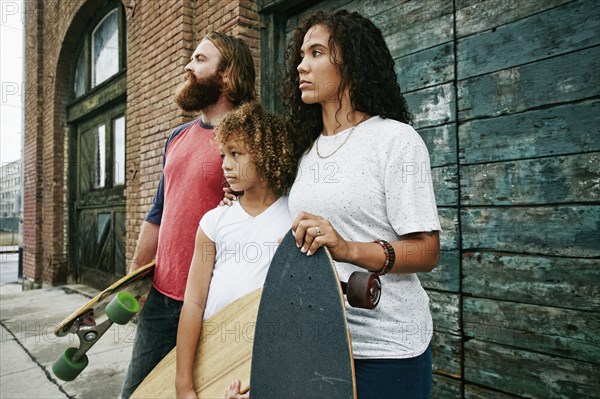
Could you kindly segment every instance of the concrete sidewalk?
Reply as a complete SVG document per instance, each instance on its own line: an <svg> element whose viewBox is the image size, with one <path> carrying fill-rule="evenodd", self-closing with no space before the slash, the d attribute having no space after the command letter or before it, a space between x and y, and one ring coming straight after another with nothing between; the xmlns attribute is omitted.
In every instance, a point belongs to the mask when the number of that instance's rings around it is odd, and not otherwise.
<svg viewBox="0 0 600 399"><path fill-rule="evenodd" d="M59 338L54 335L53 330L58 323L94 296L98 292L82 285L72 285L21 292L20 283L4 281L0 286L0 398L5 399L28 398L118 398L125 371L129 361L135 333L135 325L131 323L124 326L114 325L88 353L89 365L74 381L65 383L54 376L51 370L52 363L70 346L78 347L78 338L73 335ZM0 267L5 271L7 267L6 262L1 262Z"/></svg>

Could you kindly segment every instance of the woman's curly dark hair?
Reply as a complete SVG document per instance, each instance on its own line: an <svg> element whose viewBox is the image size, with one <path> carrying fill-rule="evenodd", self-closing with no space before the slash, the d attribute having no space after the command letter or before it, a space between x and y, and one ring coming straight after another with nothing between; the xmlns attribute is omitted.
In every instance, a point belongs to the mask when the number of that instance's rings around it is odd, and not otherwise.
<svg viewBox="0 0 600 399"><path fill-rule="evenodd" d="M288 120L280 116L265 111L258 102L253 101L245 103L228 114L216 127L213 134L215 141L220 144L224 144L232 139L236 140L247 150L254 161L258 172L277 196L284 195L294 182L297 170L298 156L294 148L293 136L294 132Z"/></svg>
<svg viewBox="0 0 600 399"><path fill-rule="evenodd" d="M340 99L345 88L348 87L352 108L370 115L377 115L411 124L412 118L396 78L393 59L380 30L367 18L355 12L341 10L332 14L321 11L317 12L303 21L294 30L286 51L286 63L282 88L282 95L286 111L297 131L295 139L298 151L302 153L309 149L323 128L320 104L306 104L302 101L299 87L299 74L297 68L301 61L300 51L305 35L310 28L316 25L324 25L329 29L330 35L328 46L331 50L332 62L339 66L342 79L338 95Z"/></svg>

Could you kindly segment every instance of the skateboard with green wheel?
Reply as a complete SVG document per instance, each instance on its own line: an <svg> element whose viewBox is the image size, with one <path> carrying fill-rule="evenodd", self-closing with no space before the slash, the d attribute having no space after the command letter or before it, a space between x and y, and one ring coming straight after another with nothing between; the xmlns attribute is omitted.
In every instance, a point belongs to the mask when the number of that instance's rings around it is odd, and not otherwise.
<svg viewBox="0 0 600 399"><path fill-rule="evenodd" d="M54 363L52 367L53 373L63 381L72 381L85 369L89 361L86 354L114 323L122 325L127 324L137 313L140 309L139 299L148 292L151 286L155 263L151 262L123 277L104 290L61 322L54 330L55 336L62 337L72 333L79 337L79 348L69 347ZM106 320L98 322L105 314Z"/></svg>

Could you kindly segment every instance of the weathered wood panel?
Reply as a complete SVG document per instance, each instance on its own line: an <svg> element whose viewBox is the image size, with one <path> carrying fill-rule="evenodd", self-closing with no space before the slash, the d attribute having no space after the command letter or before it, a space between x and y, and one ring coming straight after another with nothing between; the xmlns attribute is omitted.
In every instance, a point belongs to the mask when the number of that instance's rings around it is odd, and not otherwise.
<svg viewBox="0 0 600 399"><path fill-rule="evenodd" d="M77 161L80 166L77 170L79 178L78 177L77 194L79 196L92 191L96 177L97 166L96 155L96 134L93 128L81 133L79 137L79 152Z"/></svg>
<svg viewBox="0 0 600 399"><path fill-rule="evenodd" d="M411 1L403 0L395 0L395 7L388 6L385 13L381 13L371 18L376 25L381 29L384 35L388 35L396 32L403 31L411 25L417 26L432 20L437 20L445 16L453 14L453 5L446 1L442 0ZM380 0L370 0L379 7ZM449 35L447 39L453 39Z"/></svg>
<svg viewBox="0 0 600 399"><path fill-rule="evenodd" d="M427 291L430 299L430 312L431 310L434 325L434 329L436 332L456 334L454 335L460 334L460 328L459 324L460 316L460 295L452 293L439 292L433 291ZM423 334L432 333L424 331Z"/></svg>
<svg viewBox="0 0 600 399"><path fill-rule="evenodd" d="M395 66L398 82L403 92L408 92L449 82L454 79L454 43L447 43L430 48L395 59Z"/></svg>
<svg viewBox="0 0 600 399"><path fill-rule="evenodd" d="M439 167L431 169L433 183L437 205L440 206L458 206L458 172L456 166L452 165L452 166Z"/></svg>
<svg viewBox="0 0 600 399"><path fill-rule="evenodd" d="M465 297L463 301L463 332L465 336L484 341L498 343L513 347L580 360L592 363L600 364L600 313L588 311L583 311L478 298Z"/></svg>
<svg viewBox="0 0 600 399"><path fill-rule="evenodd" d="M259 7L262 13L268 13L280 11L284 11L290 7L294 7L306 1L307 0L262 0L259 2L260 6Z"/></svg>
<svg viewBox="0 0 600 399"><path fill-rule="evenodd" d="M104 84L89 95L69 106L67 121L71 123L75 122L91 112L105 108L118 102L123 100L127 88L126 75L122 73L110 79L110 80L114 81L110 84Z"/></svg>
<svg viewBox="0 0 600 399"><path fill-rule="evenodd" d="M557 6L573 0L520 1L502 0L457 0L456 3L456 33L457 37L461 37L495 28Z"/></svg>
<svg viewBox="0 0 600 399"><path fill-rule="evenodd" d="M520 207L478 208L466 209L461 212L462 244L465 250L489 249L497 251L528 254L538 254L558 256L583 257L600 257L600 206L549 206L547 207Z"/></svg>
<svg viewBox="0 0 600 399"><path fill-rule="evenodd" d="M77 267L82 268L95 268L98 254L98 249L96 244L98 240L97 235L97 229L98 231L96 212L92 211L84 210L78 212L77 217L79 223L78 228L79 235L76 249L78 264L77 262Z"/></svg>
<svg viewBox="0 0 600 399"><path fill-rule="evenodd" d="M503 205L544 204L600 202L600 152L538 159L466 166L461 167L461 204L466 205ZM436 188L440 187L443 199L447 201L453 190L458 188L453 185L451 180L445 179L437 182Z"/></svg>
<svg viewBox="0 0 600 399"><path fill-rule="evenodd" d="M600 259L586 259L545 257L496 253L482 253L478 252L463 255L462 263L463 277L462 285L463 293L481 297L505 299L518 302L600 312Z"/></svg>
<svg viewBox="0 0 600 399"><path fill-rule="evenodd" d="M459 248L459 233L458 210L455 208L448 208L440 207L438 210L438 215L442 230L443 230L440 235L440 247L442 251L455 250Z"/></svg>
<svg viewBox="0 0 600 399"><path fill-rule="evenodd" d="M114 274L118 276L124 276L126 273L126 261L127 257L125 245L126 237L126 213L123 211L115 210L114 215L114 249L115 253L114 264ZM130 258L134 254L129 254Z"/></svg>
<svg viewBox="0 0 600 399"><path fill-rule="evenodd" d="M406 55L451 41L453 37L453 3L443 0L429 0L425 1L408 1L371 18L375 25L379 27L386 38L386 42L394 58Z"/></svg>
<svg viewBox="0 0 600 399"><path fill-rule="evenodd" d="M600 46L590 48L561 56L464 80L458 82L458 100L459 116L461 121L477 118L495 116L525 111L537 107L545 107L555 104L591 98L598 95L600 84Z"/></svg>
<svg viewBox="0 0 600 399"><path fill-rule="evenodd" d="M366 16L373 20L374 17L380 14L389 14L393 8L398 7L410 0L354 0L354 3L360 4L360 8L362 15Z"/></svg>
<svg viewBox="0 0 600 399"><path fill-rule="evenodd" d="M465 384L465 394L464 399L505 399L514 398L518 396L505 394L497 391L494 391L477 386L469 384Z"/></svg>
<svg viewBox="0 0 600 399"><path fill-rule="evenodd" d="M115 257L114 236L114 220L112 212L106 209L104 210L99 210L97 214L97 222L98 228L97 241L96 243L98 251L98 256L96 260L96 268L101 271L107 274L114 274L114 261Z"/></svg>
<svg viewBox="0 0 600 399"><path fill-rule="evenodd" d="M432 389L431 399L456 399L461 398L462 382L458 380L453 379L435 374L433 374Z"/></svg>
<svg viewBox="0 0 600 399"><path fill-rule="evenodd" d="M288 16L286 22L286 33L287 35L302 21L310 16L317 11L321 10L328 12L343 8L347 9L352 7L355 3L351 0L332 0L330 1L323 1L317 2L311 7L305 10L299 12L295 14ZM289 37L287 37L285 43L287 44L289 40Z"/></svg>
<svg viewBox="0 0 600 399"><path fill-rule="evenodd" d="M493 389L530 398L550 399L559 398L563 399L584 398L600 398L600 365L521 350L472 339L464 344L465 358L465 381L489 387Z"/></svg>
<svg viewBox="0 0 600 399"><path fill-rule="evenodd" d="M269 13L261 17L261 25L266 28L260 30L261 52L270 56L261 58L261 75L264 77L261 79L260 90L261 103L268 109L273 112L283 113L283 107L281 103L281 96L280 77L283 76L284 54L282 49L286 47L287 41L285 38L285 26L279 14Z"/></svg>
<svg viewBox="0 0 600 399"><path fill-rule="evenodd" d="M432 341L432 368L434 373L436 374L454 378L460 378L462 374L461 367L462 339L460 335L446 333L435 330ZM434 324L434 329L436 328Z"/></svg>
<svg viewBox="0 0 600 399"><path fill-rule="evenodd" d="M563 105L516 114L506 115L488 119L471 120L461 125L459 132L459 154L462 164L498 161L596 151L600 151L600 141L598 137L598 126L600 126L600 101L596 99L579 103ZM443 142L430 147L432 158L442 148ZM420 130L423 137L430 133L426 130ZM451 154L444 154L443 159L451 159ZM451 145L449 138L446 142Z"/></svg>
<svg viewBox="0 0 600 399"><path fill-rule="evenodd" d="M584 0L567 4L482 33L457 41L457 51L458 79L463 79L516 66L586 48L600 43L600 35L598 31L598 21L600 17L600 9L596 0Z"/></svg>
<svg viewBox="0 0 600 399"><path fill-rule="evenodd" d="M417 129L433 126L441 125L453 122L456 120L455 104L456 98L455 92L453 84L449 83L444 85L429 88L409 93L405 96L409 110L413 114L414 124L413 126Z"/></svg>
<svg viewBox="0 0 600 399"><path fill-rule="evenodd" d="M460 280L461 276L460 271L460 255L459 251L456 250L452 251L440 251L440 262L433 271L428 273L419 273L418 276L424 288L444 291L459 292L460 286Z"/></svg>
<svg viewBox="0 0 600 399"><path fill-rule="evenodd" d="M457 137L455 124L451 124L430 128L423 128L418 131L426 144L430 155L430 162L432 167L445 166L457 163L456 148Z"/></svg>

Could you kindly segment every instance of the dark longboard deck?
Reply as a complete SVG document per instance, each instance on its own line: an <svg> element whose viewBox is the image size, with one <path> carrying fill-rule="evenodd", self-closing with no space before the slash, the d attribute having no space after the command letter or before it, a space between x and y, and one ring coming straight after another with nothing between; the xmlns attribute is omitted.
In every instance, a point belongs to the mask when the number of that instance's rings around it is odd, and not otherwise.
<svg viewBox="0 0 600 399"><path fill-rule="evenodd" d="M350 338L346 321L344 300L336 270L328 252L323 247L310 256L300 253L290 231L281 242L275 254L265 281L258 314L254 340L251 374L250 391L252 399L273 398L355 398L355 382Z"/></svg>

